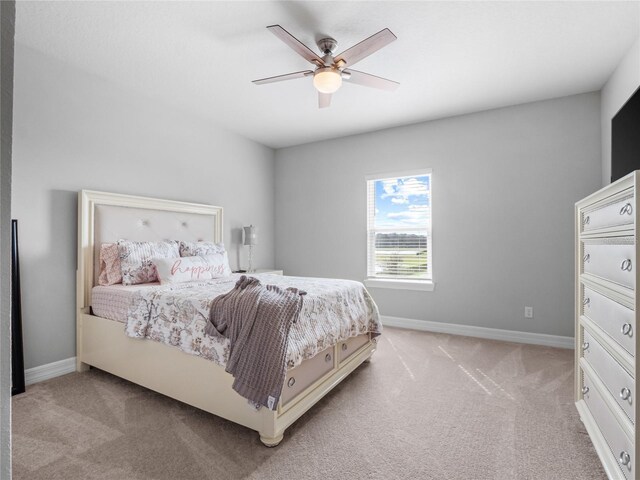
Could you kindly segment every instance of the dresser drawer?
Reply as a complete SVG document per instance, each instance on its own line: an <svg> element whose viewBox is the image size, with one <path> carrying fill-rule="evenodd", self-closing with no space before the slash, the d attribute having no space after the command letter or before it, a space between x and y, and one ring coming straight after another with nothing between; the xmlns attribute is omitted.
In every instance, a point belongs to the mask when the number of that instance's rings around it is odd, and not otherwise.
<svg viewBox="0 0 640 480"><path fill-rule="evenodd" d="M339 351L339 357L341 363L356 352L363 346L368 343L369 339L369 333L350 338L343 342L338 345Z"/></svg>
<svg viewBox="0 0 640 480"><path fill-rule="evenodd" d="M604 347L593 338L589 332L584 330L583 357L598 375L612 396L631 421L635 422L634 396L635 390L635 382L633 377L606 351Z"/></svg>
<svg viewBox="0 0 640 480"><path fill-rule="evenodd" d="M334 366L334 347L330 347L312 358L305 360L299 365L289 370L286 375L281 397L281 404L284 406L307 388L332 370Z"/></svg>
<svg viewBox="0 0 640 480"><path fill-rule="evenodd" d="M630 309L603 295L585 286L583 291L582 306L582 314L593 321L616 342L623 348L633 356L635 356L635 314L634 310Z"/></svg>
<svg viewBox="0 0 640 480"><path fill-rule="evenodd" d="M608 445L616 462L626 478L630 480L635 478L634 473L634 465L635 463L633 441L629 439L605 402L594 383L583 370L583 380L582 384L584 400L599 429Z"/></svg>
<svg viewBox="0 0 640 480"><path fill-rule="evenodd" d="M584 242L583 255L583 271L610 281L631 289L635 288L635 246L632 239L626 237L622 239L611 240L606 243L600 243Z"/></svg>
<svg viewBox="0 0 640 480"><path fill-rule="evenodd" d="M632 192L628 192L622 197L612 202L601 205L594 210L583 213L582 218L582 231L586 233L593 230L609 227L628 225L633 225L634 221L634 214L633 210L634 200Z"/></svg>

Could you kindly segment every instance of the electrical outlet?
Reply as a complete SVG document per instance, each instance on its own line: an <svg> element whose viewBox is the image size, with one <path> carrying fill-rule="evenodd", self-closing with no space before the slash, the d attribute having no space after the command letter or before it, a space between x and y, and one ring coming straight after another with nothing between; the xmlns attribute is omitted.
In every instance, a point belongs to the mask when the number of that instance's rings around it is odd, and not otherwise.
<svg viewBox="0 0 640 480"><path fill-rule="evenodd" d="M533 307L525 306L524 313L525 318L533 318Z"/></svg>

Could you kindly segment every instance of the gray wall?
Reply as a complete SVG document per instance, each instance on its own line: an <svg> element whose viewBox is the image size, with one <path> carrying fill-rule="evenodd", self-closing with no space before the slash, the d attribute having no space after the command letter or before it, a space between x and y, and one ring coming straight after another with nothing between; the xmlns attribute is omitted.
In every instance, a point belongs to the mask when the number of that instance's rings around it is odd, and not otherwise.
<svg viewBox="0 0 640 480"><path fill-rule="evenodd" d="M624 104L631 95L640 85L640 36L621 60L616 69L602 89L601 94L601 117L602 139L602 185L606 185L610 183L611 171L611 119Z"/></svg>
<svg viewBox="0 0 640 480"><path fill-rule="evenodd" d="M251 223L259 227L259 245L256 250L256 266L273 267L274 260L274 151L184 112L79 70L16 42L15 54L13 217L19 219L26 369L75 356L75 280L77 233L77 191L83 188L220 205L225 208L225 242L229 250L232 269L238 266L238 234L242 226ZM246 252L242 252L242 259L246 265Z"/></svg>
<svg viewBox="0 0 640 480"><path fill-rule="evenodd" d="M1 138L0 157L0 480L9 480L11 476L11 403L10 399L11 385L11 336L10 267L11 235L10 231L11 209L12 123L14 43L15 1L0 2L1 46L0 58L1 62L0 85Z"/></svg>
<svg viewBox="0 0 640 480"><path fill-rule="evenodd" d="M366 274L366 203L365 174L431 167L433 171L433 261L435 292L370 289L383 315L566 336L573 336L573 203L601 187L599 93L590 93L506 108L288 148L276 151L276 265L288 274L363 280ZM524 306L533 306L535 319L524 319Z"/></svg>

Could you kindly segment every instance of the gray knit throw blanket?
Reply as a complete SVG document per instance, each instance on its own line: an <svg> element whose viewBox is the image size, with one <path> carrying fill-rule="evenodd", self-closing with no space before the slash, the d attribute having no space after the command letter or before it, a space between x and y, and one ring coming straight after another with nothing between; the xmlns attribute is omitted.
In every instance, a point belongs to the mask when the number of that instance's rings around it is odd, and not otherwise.
<svg viewBox="0 0 640 480"><path fill-rule="evenodd" d="M282 390L286 372L286 358L289 334L292 323L297 320L302 307L303 297L306 293L295 288L284 289L274 285L264 285L256 278L243 275L231 291L214 299L211 306L210 317L205 329L205 333L212 336L224 336L230 340L230 352L225 371L234 376L233 390L257 405L265 406L272 410L276 409Z"/></svg>

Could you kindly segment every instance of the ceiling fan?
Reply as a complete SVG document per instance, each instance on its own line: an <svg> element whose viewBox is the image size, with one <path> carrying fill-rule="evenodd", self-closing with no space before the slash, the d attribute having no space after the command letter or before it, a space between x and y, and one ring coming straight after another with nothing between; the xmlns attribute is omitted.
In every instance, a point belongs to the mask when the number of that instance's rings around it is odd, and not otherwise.
<svg viewBox="0 0 640 480"><path fill-rule="evenodd" d="M337 45L337 41L329 37L317 41L317 45L323 56L318 55L279 25L267 26L270 31L297 53L316 66L315 70L307 70L255 80L254 84L259 85L305 77L313 77L313 83L318 92L319 108L329 107L331 102L332 94L338 90L344 81L355 84L391 91L395 90L399 86L397 82L352 69L351 66L367 57L398 38L390 30L386 28L355 45L334 57L333 53Z"/></svg>

